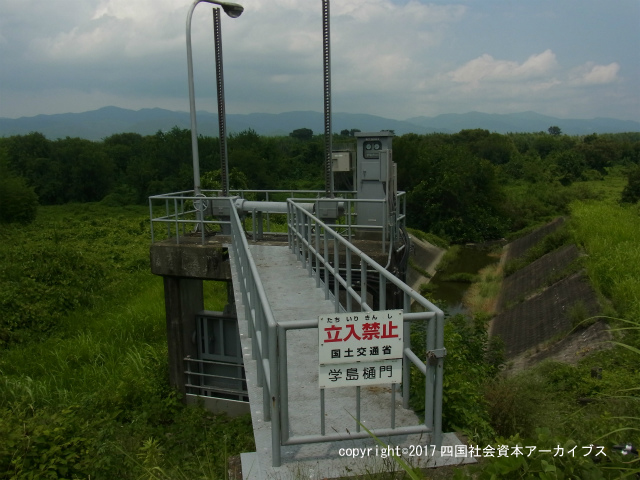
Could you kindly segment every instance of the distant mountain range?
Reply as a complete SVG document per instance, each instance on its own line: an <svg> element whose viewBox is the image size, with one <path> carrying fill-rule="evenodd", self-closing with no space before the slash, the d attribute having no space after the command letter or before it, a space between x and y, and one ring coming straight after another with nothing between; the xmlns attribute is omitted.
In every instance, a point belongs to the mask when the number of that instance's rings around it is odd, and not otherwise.
<svg viewBox="0 0 640 480"><path fill-rule="evenodd" d="M607 118L581 119L562 119L531 112L508 114L489 114L477 112L463 114L444 114L433 117L419 116L402 121L366 114L333 113L332 124L334 133L344 130L358 129L364 132L371 131L392 130L398 135L409 133L456 133L463 129L481 128L497 133L546 131L551 126L559 126L564 134L583 135L594 133L640 132L640 122ZM25 134L36 131L51 139L77 137L93 140L100 140L117 133L133 132L145 135L155 134L158 130L167 131L176 126L180 128L190 128L190 117L188 112L178 112L155 108L135 111L116 107L105 107L95 111L26 117L16 119L0 118L0 137ZM309 128L316 134L324 132L323 113L311 111L295 111L276 114L255 113L251 114L227 114L227 131L235 133L251 128L261 135L287 135L298 128ZM198 133L207 136L218 136L217 114L198 112Z"/></svg>

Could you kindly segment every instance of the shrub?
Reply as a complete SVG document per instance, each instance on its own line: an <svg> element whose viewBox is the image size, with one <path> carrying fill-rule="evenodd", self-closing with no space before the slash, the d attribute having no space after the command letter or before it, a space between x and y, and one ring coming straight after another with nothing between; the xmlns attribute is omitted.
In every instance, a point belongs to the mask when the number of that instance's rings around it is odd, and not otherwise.
<svg viewBox="0 0 640 480"><path fill-rule="evenodd" d="M36 218L38 203L38 197L32 188L28 186L23 178L10 176L5 178L0 178L0 223L15 223L28 224L33 222Z"/></svg>
<svg viewBox="0 0 640 480"><path fill-rule="evenodd" d="M623 191L621 195L621 201L624 203L637 203L640 199L640 166L639 166L629 172L628 177L628 182Z"/></svg>
<svg viewBox="0 0 640 480"><path fill-rule="evenodd" d="M498 438L495 445L504 449L509 452L508 456L495 455L486 459L488 463L483 464L477 467L470 467L457 473L454 478L507 479L573 479L594 480L614 477L609 475L605 476L604 470L599 468L596 462L606 458L597 447L583 446L568 438L553 436L545 429L537 429L535 434L532 438L524 439L518 435L508 438ZM534 452L529 453L528 445L536 445ZM517 447L521 455L512 454ZM587 448L592 455L584 455ZM477 476L471 472L479 472ZM615 473L615 478L621 478Z"/></svg>
<svg viewBox="0 0 640 480"><path fill-rule="evenodd" d="M489 345L486 327L488 317L479 314L471 320L461 314L450 318L445 325L445 343L447 350L443 383L443 431L462 431L477 440L492 438L494 433L490 424L486 401L483 397L481 385L496 374L502 361L496 345ZM424 405L425 384L423 375L412 368L411 389L412 387L411 406L420 413ZM412 332L412 345L417 355L423 359L425 352L419 349L424 346L424 331L416 325ZM485 360L490 357L492 363Z"/></svg>
<svg viewBox="0 0 640 480"><path fill-rule="evenodd" d="M545 396L543 389L543 384L539 378L528 376L521 377L498 378L486 385L484 396L488 406L488 411L491 423L497 435L507 437L518 434L525 437L532 436L543 412Z"/></svg>

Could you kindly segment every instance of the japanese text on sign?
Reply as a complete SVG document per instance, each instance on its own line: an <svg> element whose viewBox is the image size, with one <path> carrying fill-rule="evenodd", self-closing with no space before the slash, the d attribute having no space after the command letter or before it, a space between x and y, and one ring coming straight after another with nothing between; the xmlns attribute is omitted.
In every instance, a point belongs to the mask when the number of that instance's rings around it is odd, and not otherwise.
<svg viewBox="0 0 640 480"><path fill-rule="evenodd" d="M363 312L343 314L336 314L319 317L319 364L343 363L403 358L403 332L402 309L376 312Z"/></svg>
<svg viewBox="0 0 640 480"><path fill-rule="evenodd" d="M385 361L364 362L341 364L319 365L319 388L327 388L397 383L401 383L402 379L402 359L392 359Z"/></svg>
<svg viewBox="0 0 640 480"><path fill-rule="evenodd" d="M390 310L388 311L333 314L319 317L319 382L320 388L382 384L387 383L401 383L403 348L403 310Z"/></svg>

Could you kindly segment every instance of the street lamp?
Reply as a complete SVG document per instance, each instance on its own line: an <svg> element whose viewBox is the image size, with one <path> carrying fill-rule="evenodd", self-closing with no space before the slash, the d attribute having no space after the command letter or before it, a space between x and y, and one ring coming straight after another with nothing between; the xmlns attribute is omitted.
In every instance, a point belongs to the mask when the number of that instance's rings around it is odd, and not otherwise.
<svg viewBox="0 0 640 480"><path fill-rule="evenodd" d="M236 18L240 16L244 9L241 5L235 3L210 0L195 0L188 13L186 23L186 35L187 51L189 92L191 127L192 149L193 164L194 186L194 195L198 197L201 193L199 159L197 136L197 130L194 81L192 52L191 37L191 23L194 10L199 3L204 2L218 5L232 18ZM224 119L219 116L220 130L224 131L223 125ZM222 168L226 170L227 164ZM224 163L227 159L221 159ZM219 97L218 101L224 100ZM220 142L224 142L221 137Z"/></svg>

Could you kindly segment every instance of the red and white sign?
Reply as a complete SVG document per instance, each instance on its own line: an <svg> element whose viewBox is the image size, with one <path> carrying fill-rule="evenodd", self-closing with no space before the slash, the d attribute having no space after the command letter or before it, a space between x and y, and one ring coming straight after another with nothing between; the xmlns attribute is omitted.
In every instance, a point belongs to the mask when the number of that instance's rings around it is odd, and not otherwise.
<svg viewBox="0 0 640 480"><path fill-rule="evenodd" d="M381 384L386 383L401 383L403 348L403 310L388 310L386 311L348 313L325 315L319 317L319 388Z"/></svg>

